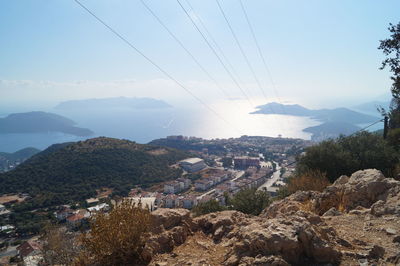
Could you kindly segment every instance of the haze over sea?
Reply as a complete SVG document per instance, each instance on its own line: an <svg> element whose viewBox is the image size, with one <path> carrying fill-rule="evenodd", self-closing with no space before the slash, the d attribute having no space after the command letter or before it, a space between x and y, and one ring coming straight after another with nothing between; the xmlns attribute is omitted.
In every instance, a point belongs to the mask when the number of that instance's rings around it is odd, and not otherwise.
<svg viewBox="0 0 400 266"><path fill-rule="evenodd" d="M210 104L228 123L220 119L201 106L181 105L163 109L139 109L123 108L79 110L68 110L42 109L45 111L60 114L77 122L77 126L91 129L96 134L90 137L103 136L127 139L142 143L146 143L154 139L165 137L169 135L178 135L193 136L205 138L223 138L238 137L242 135L251 135L276 137L280 134L284 137L310 139L310 134L302 131L305 127L313 126L321 123L308 118L302 117L275 115L249 114L255 110L246 100L224 100ZM32 147L43 149L52 144L85 139L80 137L59 133L49 133L43 134L0 134L0 151L12 152L25 147ZM254 105L264 104L266 101L251 99ZM8 115L3 109L2 116Z"/></svg>

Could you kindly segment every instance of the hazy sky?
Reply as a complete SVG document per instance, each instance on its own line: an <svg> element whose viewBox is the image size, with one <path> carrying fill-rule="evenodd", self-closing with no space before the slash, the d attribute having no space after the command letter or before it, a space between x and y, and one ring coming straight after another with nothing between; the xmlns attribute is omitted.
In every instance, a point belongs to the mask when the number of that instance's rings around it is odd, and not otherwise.
<svg viewBox="0 0 400 266"><path fill-rule="evenodd" d="M117 96L150 96L174 102L185 100L190 104L196 103L187 92L178 87L139 55L95 20L72 0L1 0L0 5L0 105L7 106L17 105L38 106L43 103L52 104L62 100L70 99ZM242 0L246 9L276 85L276 90L283 99L295 99L315 105L325 102L344 104L360 96L361 101L371 99L388 92L390 85L388 72L378 70L384 55L377 48L380 39L388 37L388 23L398 23L400 19L400 1L345 0L317 0L313 1L285 0L274 1L260 0ZM139 0L80 0L89 8L128 39L139 49L206 102L225 98L214 84L147 11ZM144 0L232 97L243 97L175 0ZM197 14L208 28L234 67L247 94L259 98L261 94L214 0L189 0L197 13L191 13L193 19ZM268 97L277 97L262 65L238 0L219 0L260 80ZM180 1L187 8L185 0Z"/></svg>

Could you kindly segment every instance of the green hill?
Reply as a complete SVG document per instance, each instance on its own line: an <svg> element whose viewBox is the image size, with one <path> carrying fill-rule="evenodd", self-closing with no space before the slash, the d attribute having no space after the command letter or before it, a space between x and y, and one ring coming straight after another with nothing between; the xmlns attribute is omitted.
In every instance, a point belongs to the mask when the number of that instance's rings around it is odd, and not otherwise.
<svg viewBox="0 0 400 266"><path fill-rule="evenodd" d="M112 187L116 193L125 194L135 185L147 186L156 183L176 178L181 175L181 170L169 166L189 155L185 152L167 148L161 148L157 146L139 144L130 141L101 137L78 142L54 145L29 159L12 171L0 175L0 194L5 193L25 192L31 194L35 207L42 207L65 203L71 201L82 200L95 195L95 190L102 187Z"/></svg>

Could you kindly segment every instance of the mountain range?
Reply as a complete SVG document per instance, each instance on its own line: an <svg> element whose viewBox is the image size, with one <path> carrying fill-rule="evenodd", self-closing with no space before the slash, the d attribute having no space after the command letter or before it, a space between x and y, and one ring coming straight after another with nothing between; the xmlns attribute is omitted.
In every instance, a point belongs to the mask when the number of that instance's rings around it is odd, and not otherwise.
<svg viewBox="0 0 400 266"><path fill-rule="evenodd" d="M375 116L359 112L346 108L322 109L309 109L297 104L289 104L285 105L274 102L263 105L257 106L258 110L251 114L275 114L308 117L324 123L319 125L303 129L304 132L312 133L311 139L314 141L320 141L331 138L335 138L341 135L349 135L361 129L362 128L358 125L376 122L379 118ZM371 111L374 104L378 104L378 102L372 102L363 105L359 105L357 109Z"/></svg>
<svg viewBox="0 0 400 266"><path fill-rule="evenodd" d="M309 109L297 104L282 104L273 102L263 105L257 106L258 111L252 112L252 114L278 114L282 115L303 116L309 117L313 119L318 120L322 122L346 122L352 124L361 124L375 122L378 118L374 116L369 115L354 111L347 108L321 109Z"/></svg>
<svg viewBox="0 0 400 266"><path fill-rule="evenodd" d="M157 109L168 108L173 107L164 101L156 99L144 97L145 98L140 98L116 97L113 98L86 99L79 100L75 100L65 101L58 104L54 109L61 110L88 109L99 109L116 108L125 107L135 109Z"/></svg>

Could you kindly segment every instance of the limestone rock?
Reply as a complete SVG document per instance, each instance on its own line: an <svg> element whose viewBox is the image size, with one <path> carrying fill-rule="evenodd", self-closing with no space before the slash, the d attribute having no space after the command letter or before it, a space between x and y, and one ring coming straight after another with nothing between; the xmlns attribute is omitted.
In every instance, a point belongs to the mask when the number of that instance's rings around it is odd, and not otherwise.
<svg viewBox="0 0 400 266"><path fill-rule="evenodd" d="M342 213L338 211L335 207L333 207L331 208L322 215L325 216L337 216L342 214Z"/></svg>
<svg viewBox="0 0 400 266"><path fill-rule="evenodd" d="M286 262L286 261L279 257L275 256L258 256L254 258L252 257L242 257L239 263L239 266L250 266L254 265L265 266L287 266L291 265Z"/></svg>
<svg viewBox="0 0 400 266"><path fill-rule="evenodd" d="M152 213L152 224L153 224L152 228L157 230L158 231L162 231L162 229L166 229L167 230L172 228L182 223L183 222L187 222L191 220L190 215L190 211L186 209L174 209L160 208L153 212ZM161 229L159 230L156 229Z"/></svg>
<svg viewBox="0 0 400 266"><path fill-rule="evenodd" d="M374 169L356 171L350 178L343 176L337 180L334 184L328 187L320 194L314 198L314 211L321 215L331 208L334 207L340 210L344 210L349 211L354 209L359 206L366 208L370 208L375 203L380 200L387 203L385 208L389 210L383 212L398 213L400 214L400 206L396 205L400 199L399 197L400 187L400 182L390 178L385 178L381 172L375 169ZM382 213L382 209L382 203L377 204L372 212Z"/></svg>

